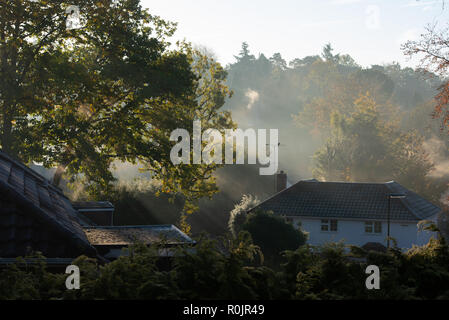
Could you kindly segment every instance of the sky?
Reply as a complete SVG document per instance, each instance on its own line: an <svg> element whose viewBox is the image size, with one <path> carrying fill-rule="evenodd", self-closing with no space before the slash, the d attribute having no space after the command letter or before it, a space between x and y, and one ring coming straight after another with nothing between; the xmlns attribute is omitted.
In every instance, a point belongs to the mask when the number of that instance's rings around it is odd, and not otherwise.
<svg viewBox="0 0 449 320"><path fill-rule="evenodd" d="M418 39L425 27L430 23L443 27L449 22L449 2L444 4L442 0L303 0L142 0L143 6L149 9L151 13L178 24L178 30L172 40L185 39L195 45L203 46L211 50L223 65L234 62L243 41L248 42L251 53L257 56L262 52L268 57L279 51L287 62L310 55L319 54L326 43L331 43L335 53L349 54L361 65L365 67L375 64L390 63L394 61L413 67L417 65L417 60L407 60L399 46L407 40Z"/></svg>

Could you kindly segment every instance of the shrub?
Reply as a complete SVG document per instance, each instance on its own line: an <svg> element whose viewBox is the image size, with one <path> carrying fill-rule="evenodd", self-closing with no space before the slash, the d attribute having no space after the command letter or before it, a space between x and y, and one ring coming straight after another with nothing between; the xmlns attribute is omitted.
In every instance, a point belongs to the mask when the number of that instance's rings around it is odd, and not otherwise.
<svg viewBox="0 0 449 320"><path fill-rule="evenodd" d="M306 235L300 230L296 229L292 224L287 222L282 218L268 212L257 211L249 214L248 215L245 222L242 226L242 230L248 231L250 233L254 243L260 247L266 258L270 261L277 261L280 257L280 253L286 250L294 250L303 245L306 241Z"/></svg>

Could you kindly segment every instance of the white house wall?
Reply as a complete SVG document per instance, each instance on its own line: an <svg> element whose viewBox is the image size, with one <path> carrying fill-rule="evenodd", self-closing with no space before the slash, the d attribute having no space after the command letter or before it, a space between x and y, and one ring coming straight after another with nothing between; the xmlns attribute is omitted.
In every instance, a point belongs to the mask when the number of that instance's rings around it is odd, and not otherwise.
<svg viewBox="0 0 449 320"><path fill-rule="evenodd" d="M338 231L321 231L321 219L303 218L298 218L294 217L293 222L297 227L300 220L301 224L301 229L309 233L308 243L314 245L323 244L327 242L336 242L342 240L347 244L362 246L368 242L378 242L387 245L387 221L382 222L382 233L365 233L365 221L343 220L338 220ZM390 236L397 240L398 247L403 248L411 248L413 244L418 245L422 245L427 243L432 235L432 233L427 231L418 231L417 222L390 222ZM390 242L391 246L394 243Z"/></svg>

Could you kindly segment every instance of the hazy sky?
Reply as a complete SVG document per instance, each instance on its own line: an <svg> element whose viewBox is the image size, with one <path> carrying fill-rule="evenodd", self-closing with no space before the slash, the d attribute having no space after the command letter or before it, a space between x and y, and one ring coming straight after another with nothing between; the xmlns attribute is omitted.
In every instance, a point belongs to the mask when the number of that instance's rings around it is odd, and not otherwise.
<svg viewBox="0 0 449 320"><path fill-rule="evenodd" d="M212 0L143 0L143 4L153 13L167 20L178 22L178 30L174 39L185 39L197 45L205 46L213 51L221 63L226 64L234 61L234 56L239 52L242 41L247 41L253 54L265 53L268 57L279 51L287 62L293 59L319 53L326 42L331 42L336 52L348 53L361 65L366 66L398 61L402 64L414 65L414 62L407 62L400 49L400 44L407 40L419 37L427 24L437 22L440 27L448 23L449 3L443 4L442 0L380 0L376 1L364 0Z"/></svg>

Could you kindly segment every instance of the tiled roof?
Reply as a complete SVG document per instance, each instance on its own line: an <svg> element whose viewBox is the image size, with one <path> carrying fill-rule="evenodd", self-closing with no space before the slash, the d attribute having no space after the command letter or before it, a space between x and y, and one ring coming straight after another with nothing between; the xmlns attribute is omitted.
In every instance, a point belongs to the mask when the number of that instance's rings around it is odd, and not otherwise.
<svg viewBox="0 0 449 320"><path fill-rule="evenodd" d="M300 216L328 218L369 219L387 220L388 204L387 195L393 193L406 193L406 199L391 199L391 206L390 219L401 221L418 221L428 218L441 211L441 209L395 182L379 183L320 182L315 180L300 181L294 185L274 195L251 210L260 209L266 211L272 211L276 214L291 216Z"/></svg>
<svg viewBox="0 0 449 320"><path fill-rule="evenodd" d="M107 201L77 201L72 203L73 207L78 210L89 209L99 209L110 210L114 210L114 207L111 202Z"/></svg>
<svg viewBox="0 0 449 320"><path fill-rule="evenodd" d="M13 209L0 208L2 215L0 223L0 227L5 228L14 229L15 239L19 238L16 230L22 230L18 224L18 219L26 219L29 225L35 219L48 230L53 230L67 242L78 248L82 248L83 252L87 254L95 254L95 250L89 243L87 238L84 233L77 215L69 200L65 197L60 189L53 185L43 177L24 165L19 161L13 159L0 151L0 192L4 202L10 202L20 208L15 211L10 211ZM22 215L13 215L14 212L18 212ZM47 237L52 238L51 233ZM5 220L11 220L10 223ZM26 216L22 216L25 212Z"/></svg>
<svg viewBox="0 0 449 320"><path fill-rule="evenodd" d="M131 244L135 242L141 242L145 244L151 244L160 242L165 239L167 245L181 244L193 244L194 241L173 225L147 225L145 226L121 226L99 227L85 227L84 231L91 244L97 246L123 246Z"/></svg>

